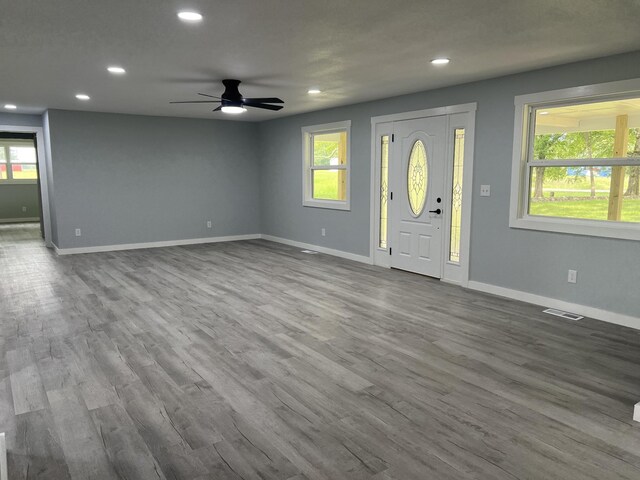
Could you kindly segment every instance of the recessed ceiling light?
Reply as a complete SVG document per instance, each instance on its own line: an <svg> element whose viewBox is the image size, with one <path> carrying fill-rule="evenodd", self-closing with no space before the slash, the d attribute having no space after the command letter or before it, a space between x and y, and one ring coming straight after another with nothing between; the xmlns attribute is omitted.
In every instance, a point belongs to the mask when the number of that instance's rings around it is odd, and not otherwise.
<svg viewBox="0 0 640 480"><path fill-rule="evenodd" d="M123 68L119 66L109 66L107 69L110 73L115 74L125 74L126 72L127 71Z"/></svg>
<svg viewBox="0 0 640 480"><path fill-rule="evenodd" d="M246 108L245 108L241 106L224 106L220 109L223 113L232 114L240 114L246 111Z"/></svg>
<svg viewBox="0 0 640 480"><path fill-rule="evenodd" d="M17 109L17 106L13 104L6 104L5 103L4 108L9 110L13 110Z"/></svg>
<svg viewBox="0 0 640 480"><path fill-rule="evenodd" d="M322 91L316 88L313 88L308 90L308 94L314 95L316 94L320 94L321 92Z"/></svg>
<svg viewBox="0 0 640 480"><path fill-rule="evenodd" d="M541 115L547 115L550 113L547 111L542 111L538 113Z"/></svg>
<svg viewBox="0 0 640 480"><path fill-rule="evenodd" d="M436 58L432 60L431 59L431 63L435 65L444 65L449 63L450 61L450 59L446 58Z"/></svg>
<svg viewBox="0 0 640 480"><path fill-rule="evenodd" d="M76 94L75 97L80 100L86 101L90 99L90 96L89 96L85 94Z"/></svg>
<svg viewBox="0 0 640 480"><path fill-rule="evenodd" d="M203 17L200 13L193 11L179 11L178 16L181 20L189 22L196 22L200 21L204 18Z"/></svg>

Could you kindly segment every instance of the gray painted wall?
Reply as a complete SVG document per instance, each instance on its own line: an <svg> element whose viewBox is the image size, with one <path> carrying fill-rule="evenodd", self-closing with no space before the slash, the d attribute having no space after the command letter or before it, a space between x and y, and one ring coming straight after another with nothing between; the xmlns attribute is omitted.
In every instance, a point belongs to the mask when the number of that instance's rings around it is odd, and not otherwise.
<svg viewBox="0 0 640 480"><path fill-rule="evenodd" d="M37 184L0 184L0 221L23 218L39 218L38 189ZM22 207L27 207L26 213L22 211Z"/></svg>
<svg viewBox="0 0 640 480"><path fill-rule="evenodd" d="M38 127L42 126L42 116L40 115L21 114L9 113L0 112L0 125L25 126L29 126Z"/></svg>
<svg viewBox="0 0 640 480"><path fill-rule="evenodd" d="M256 147L258 125L250 123L49 110L47 123L53 174L56 236L57 247L66 248L148 242L260 233L259 188L259 166ZM82 237L75 237L74 228L82 228ZM205 222L211 218L214 228L207 230Z"/></svg>
<svg viewBox="0 0 640 480"><path fill-rule="evenodd" d="M615 56L442 89L278 119L260 124L262 233L364 255L369 255L370 138L370 118L374 116L477 101L471 245L470 278L473 280L640 317L640 301L638 297L640 278L640 242L510 229L508 224L515 96L561 88L640 77L640 52ZM302 207L302 171L301 126L352 120L351 166L351 212ZM566 282L568 268L578 269L578 283L573 285ZM491 184L491 198L479 197L479 184ZM327 237L321 237L320 227L326 227Z"/></svg>

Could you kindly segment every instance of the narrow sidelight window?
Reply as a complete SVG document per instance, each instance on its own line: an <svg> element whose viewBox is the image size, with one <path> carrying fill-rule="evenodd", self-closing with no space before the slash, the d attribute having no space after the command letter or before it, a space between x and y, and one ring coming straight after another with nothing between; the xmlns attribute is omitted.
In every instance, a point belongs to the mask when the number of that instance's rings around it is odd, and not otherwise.
<svg viewBox="0 0 640 480"><path fill-rule="evenodd" d="M451 199L451 224L450 237L449 262L460 263L461 226L463 181L464 154L465 128L456 128L454 134L454 152Z"/></svg>
<svg viewBox="0 0 640 480"><path fill-rule="evenodd" d="M388 203L388 172L389 150L389 135L382 135L381 140L380 179L380 217L379 222L380 226L379 235L379 247L385 249L387 248Z"/></svg>

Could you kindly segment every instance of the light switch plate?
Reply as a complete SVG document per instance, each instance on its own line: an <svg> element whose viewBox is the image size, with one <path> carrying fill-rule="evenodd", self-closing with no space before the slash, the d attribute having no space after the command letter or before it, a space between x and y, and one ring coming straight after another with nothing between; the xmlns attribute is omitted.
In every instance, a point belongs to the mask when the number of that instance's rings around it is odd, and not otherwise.
<svg viewBox="0 0 640 480"><path fill-rule="evenodd" d="M480 196L487 197L491 196L490 195L490 192L491 186L489 185L481 185L480 192Z"/></svg>

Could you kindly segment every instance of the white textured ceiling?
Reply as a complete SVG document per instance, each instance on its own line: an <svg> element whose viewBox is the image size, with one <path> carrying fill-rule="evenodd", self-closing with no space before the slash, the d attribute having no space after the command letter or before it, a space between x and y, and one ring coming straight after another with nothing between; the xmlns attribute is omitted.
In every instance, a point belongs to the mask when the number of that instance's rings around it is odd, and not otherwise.
<svg viewBox="0 0 640 480"><path fill-rule="evenodd" d="M0 0L0 107L6 103L17 103L19 112L41 112L47 108L227 119L223 113L212 113L208 105L169 105L168 101L197 99L196 92L221 95L223 77L243 80L240 90L247 97L278 96L285 100L285 109L277 113L252 110L239 118L246 120L259 120L408 93L557 64L640 49L640 1L634 0L164 0ZM204 14L204 21L194 26L177 20L177 10L194 9ZM108 64L122 65L129 73L119 78L105 72ZM433 67L428 60L442 55L452 59L447 67ZM73 97L78 91L91 95L91 102L80 102ZM319 97L306 94L309 87L318 87L324 91Z"/></svg>

